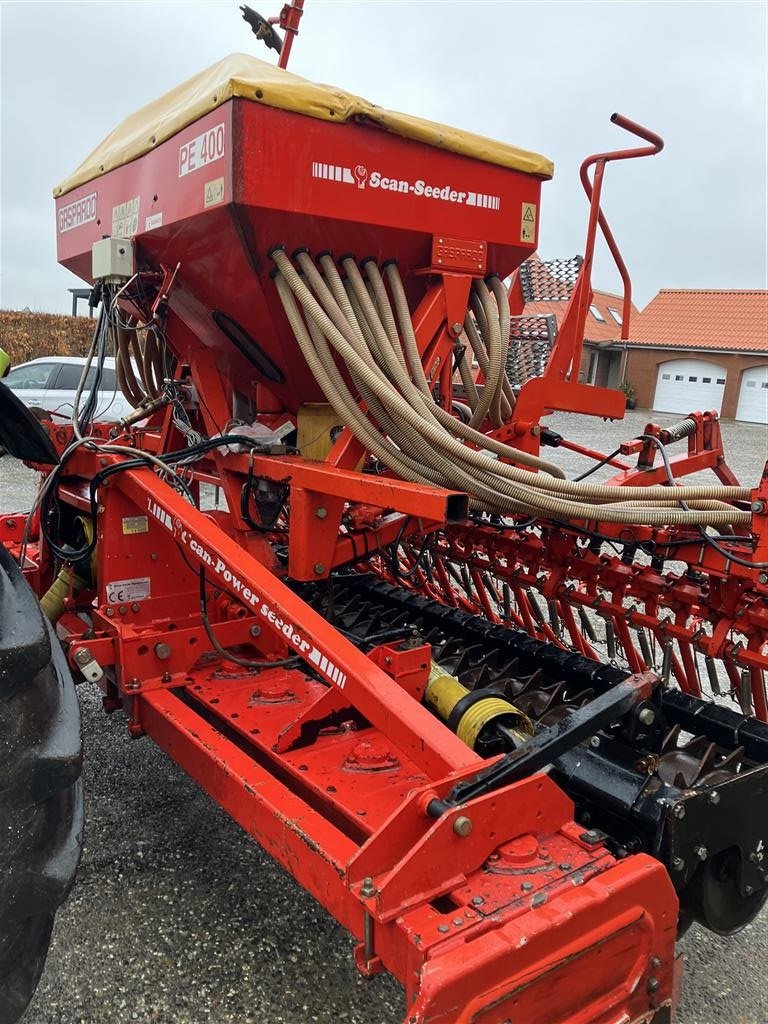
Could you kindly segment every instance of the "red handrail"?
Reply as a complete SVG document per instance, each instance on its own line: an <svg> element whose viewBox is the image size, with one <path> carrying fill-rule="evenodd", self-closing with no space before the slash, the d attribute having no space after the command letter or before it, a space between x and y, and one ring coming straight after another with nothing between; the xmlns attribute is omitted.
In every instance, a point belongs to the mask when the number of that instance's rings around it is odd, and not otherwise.
<svg viewBox="0 0 768 1024"><path fill-rule="evenodd" d="M649 146L595 154L586 158L580 167L580 178L590 203L590 214L584 258L587 266L591 265L596 235L596 229L599 225L623 282L623 298L621 336L622 340L628 339L631 310L632 285L628 271L606 218L600 207L600 195L605 164L612 161L656 155L664 148L663 139L655 133L618 113L611 115L611 122L649 143ZM588 169L595 164L595 173L592 183L589 178Z"/></svg>

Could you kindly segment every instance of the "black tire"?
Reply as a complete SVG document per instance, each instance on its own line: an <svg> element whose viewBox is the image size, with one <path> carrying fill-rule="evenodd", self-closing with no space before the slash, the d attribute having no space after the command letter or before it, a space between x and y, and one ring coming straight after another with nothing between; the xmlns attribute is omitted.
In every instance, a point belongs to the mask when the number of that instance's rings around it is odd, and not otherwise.
<svg viewBox="0 0 768 1024"><path fill-rule="evenodd" d="M0 1024L17 1024L33 995L45 964L55 912L71 890L81 853L83 828L82 747L79 708L70 671L58 640L10 555L0 544Z"/></svg>

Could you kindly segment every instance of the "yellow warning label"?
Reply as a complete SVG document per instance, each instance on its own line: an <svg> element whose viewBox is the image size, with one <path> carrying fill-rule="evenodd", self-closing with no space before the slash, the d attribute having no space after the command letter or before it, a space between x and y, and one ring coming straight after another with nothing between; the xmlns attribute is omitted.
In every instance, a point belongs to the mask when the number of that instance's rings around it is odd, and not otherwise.
<svg viewBox="0 0 768 1024"><path fill-rule="evenodd" d="M138 515L140 516L131 516L123 517L122 522L122 533L125 535L132 535L148 533L148 516Z"/></svg>
<svg viewBox="0 0 768 1024"><path fill-rule="evenodd" d="M221 177L208 182L204 186L204 205L206 208L223 202L224 196L224 178Z"/></svg>
<svg viewBox="0 0 768 1024"><path fill-rule="evenodd" d="M536 233L536 216L537 208L535 204L523 202L521 214L521 229L520 238L521 242L534 244Z"/></svg>

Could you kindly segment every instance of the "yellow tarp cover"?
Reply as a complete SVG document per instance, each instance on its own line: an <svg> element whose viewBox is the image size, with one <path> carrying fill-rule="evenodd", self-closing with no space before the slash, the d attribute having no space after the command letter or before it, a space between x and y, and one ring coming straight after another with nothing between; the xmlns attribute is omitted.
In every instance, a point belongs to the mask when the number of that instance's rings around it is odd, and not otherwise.
<svg viewBox="0 0 768 1024"><path fill-rule="evenodd" d="M143 155L207 113L234 97L241 97L270 106L329 121L339 122L357 119L372 123L387 131L462 155L544 178L553 176L553 163L545 157L470 133L405 114L389 111L335 87L313 83L249 55L232 54L196 75L125 119L53 193L58 196Z"/></svg>

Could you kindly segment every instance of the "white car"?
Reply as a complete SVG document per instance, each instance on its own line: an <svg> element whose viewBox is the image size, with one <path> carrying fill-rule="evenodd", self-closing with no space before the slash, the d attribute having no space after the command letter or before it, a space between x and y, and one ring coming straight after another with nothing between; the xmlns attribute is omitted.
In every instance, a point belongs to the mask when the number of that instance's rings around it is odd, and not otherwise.
<svg viewBox="0 0 768 1024"><path fill-rule="evenodd" d="M86 361L83 357L52 356L38 358L13 367L2 381L29 407L40 408L52 414L54 420L58 422L69 421L72 415L74 399ZM117 421L134 411L117 386L114 357L106 357L104 363L94 421L109 422ZM80 410L84 408L96 371L92 365L81 397Z"/></svg>

